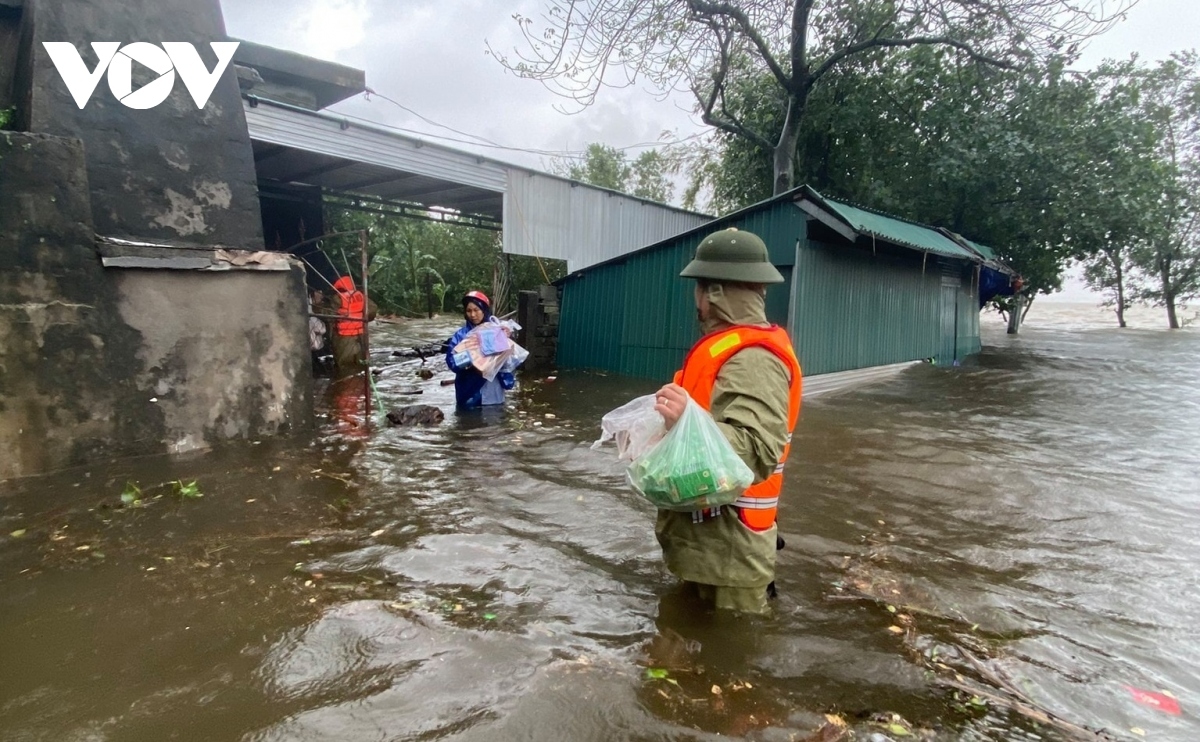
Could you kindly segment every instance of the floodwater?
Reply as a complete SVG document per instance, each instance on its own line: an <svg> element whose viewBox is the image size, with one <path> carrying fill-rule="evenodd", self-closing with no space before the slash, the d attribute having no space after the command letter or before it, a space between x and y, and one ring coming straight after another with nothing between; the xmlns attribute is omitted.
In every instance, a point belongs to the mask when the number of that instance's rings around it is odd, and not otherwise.
<svg viewBox="0 0 1200 742"><path fill-rule="evenodd" d="M451 388L415 376L419 361L388 358L391 349L448 335L453 324L421 321L374 331L384 402L439 404L448 418L437 428L361 426L361 383L322 389L317 431L297 439L245 443L183 458L146 458L0 484L0 738L7 740L572 740L837 739L844 722L859 740L1075 739L1067 728L1105 729L1111 739L1200 740L1200 597L1196 590L1200 548L1200 333L1117 328L1097 309L1036 306L1019 339L987 319L984 354L956 369L920 365L885 383L806 402L790 462L780 518L779 597L769 618L709 615L676 592L653 539L653 510L627 489L612 450L590 451L601 414L655 385L583 373L525 380L504 411L455 417ZM1137 702L1128 687L1173 694L1183 708L1180 716ZM200 499L173 495L174 481L197 482ZM140 504L121 503L127 481L140 485Z"/></svg>

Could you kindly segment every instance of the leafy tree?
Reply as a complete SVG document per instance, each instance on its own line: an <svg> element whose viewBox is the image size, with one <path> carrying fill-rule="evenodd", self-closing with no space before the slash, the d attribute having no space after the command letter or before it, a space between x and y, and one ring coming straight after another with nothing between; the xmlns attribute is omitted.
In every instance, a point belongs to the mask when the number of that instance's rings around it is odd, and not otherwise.
<svg viewBox="0 0 1200 742"><path fill-rule="evenodd" d="M1158 197L1160 167L1157 158L1157 133L1151 121L1138 110L1141 93L1135 61L1107 63L1089 77L1097 92L1097 101L1087 125L1087 151L1096 155L1069 198L1078 210L1081 222L1078 257L1084 261L1084 278L1089 287L1105 295L1105 305L1113 307L1120 327L1127 327L1125 312L1143 290L1134 259L1134 249L1153 227L1153 215Z"/></svg>
<svg viewBox="0 0 1200 742"><path fill-rule="evenodd" d="M673 195L673 188L668 178L668 174L675 172L678 166L666 155L654 149L642 152L632 164L630 176L627 180L628 192L638 197L661 203L668 203Z"/></svg>
<svg viewBox="0 0 1200 742"><path fill-rule="evenodd" d="M599 143L592 143L586 148L583 160L577 163L568 163L557 159L550 168L560 174L578 181L662 203L670 202L673 190L668 175L676 171L677 165L671 157L653 149L644 151L631 164L622 150Z"/></svg>
<svg viewBox="0 0 1200 742"><path fill-rule="evenodd" d="M1165 308L1170 329L1179 329L1178 308L1200 295L1200 57L1193 51L1174 55L1155 68L1140 70L1134 74L1142 95L1140 111L1158 134L1158 185L1145 237L1133 252L1133 259L1150 280L1137 296Z"/></svg>
<svg viewBox="0 0 1200 742"><path fill-rule="evenodd" d="M797 146L813 95L839 70L888 49L926 47L952 51L961 59L997 68L1017 67L1059 52L1073 55L1077 43L1108 28L1135 0L727 0L548 0L542 22L515 14L528 46L513 58L488 48L501 64L520 75L537 80L581 106L591 105L601 87L634 85L642 78L662 94L675 90L690 90L703 121L717 130L750 142L769 161L774 195L794 187L796 157L806 151ZM729 103L730 95L761 84L766 79L774 112L768 127L763 121L744 118Z"/></svg>
<svg viewBox="0 0 1200 742"><path fill-rule="evenodd" d="M503 255L499 233L462 224L449 215L442 222L407 218L380 206L380 213L330 208L325 218L330 231L369 229L370 294L384 312L409 316L424 316L430 303L434 312L457 312L456 302L446 307L447 296L454 300L470 290L481 289L489 293L497 315L514 310L516 291L532 288L565 275L565 261ZM362 282L357 259L343 261L342 254L357 256L357 238L343 237L330 239L323 247L336 266L345 263L357 282Z"/></svg>
<svg viewBox="0 0 1200 742"><path fill-rule="evenodd" d="M1032 295L1059 289L1064 264L1077 253L1084 226L1091 220L1068 202L1094 166L1095 151L1086 148L1087 123L1095 118L1093 90L1085 81L1064 71L1064 59L1056 58L1017 71L980 66L942 48L923 46L897 52L865 54L833 71L809 100L808 115L798 137L800 177L825 194L930 224L944 226L996 249L1004 260L1021 272ZM752 144L740 136L717 134L717 149L693 168L689 196L709 184L718 213L738 208L771 195L771 173ZM742 120L758 121L779 115L772 82L759 78L731 91L725 102Z"/></svg>
<svg viewBox="0 0 1200 742"><path fill-rule="evenodd" d="M598 186L624 192L631 172L624 153L616 148L599 143L591 143L586 149L583 161L577 164L570 165L565 173L570 178Z"/></svg>

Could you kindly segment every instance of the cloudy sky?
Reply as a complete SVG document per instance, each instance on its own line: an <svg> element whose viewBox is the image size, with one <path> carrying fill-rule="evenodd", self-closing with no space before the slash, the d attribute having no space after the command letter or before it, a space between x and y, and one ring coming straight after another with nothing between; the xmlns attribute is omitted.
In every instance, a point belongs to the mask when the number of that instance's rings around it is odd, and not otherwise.
<svg viewBox="0 0 1200 742"><path fill-rule="evenodd" d="M591 142L602 142L636 154L660 139L665 131L680 139L706 130L691 113L691 97L680 95L660 101L645 88L604 89L593 106L572 116L557 111L565 102L536 82L517 78L484 53L488 45L509 52L523 44L513 14L537 16L544 3L537 0L502 2L495 0L221 0L228 32L233 36L364 69L369 87L397 101L429 121L379 98L356 98L334 106L333 110L422 133L470 140L428 122L432 121L515 149L479 148L463 142L447 142L449 146L478 152L500 160L543 169L548 158L519 149L575 153ZM1200 4L1197 0L1141 0L1123 23L1089 45L1080 64L1088 68L1106 57L1125 57L1135 52L1147 59L1160 59L1173 51L1199 46ZM1082 286L1073 286L1069 297L1087 298Z"/></svg>

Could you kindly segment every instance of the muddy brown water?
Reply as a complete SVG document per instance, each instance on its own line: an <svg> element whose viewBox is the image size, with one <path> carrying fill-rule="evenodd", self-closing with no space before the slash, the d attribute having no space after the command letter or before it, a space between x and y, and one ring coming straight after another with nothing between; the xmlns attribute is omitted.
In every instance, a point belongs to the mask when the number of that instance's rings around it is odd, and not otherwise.
<svg viewBox="0 0 1200 742"><path fill-rule="evenodd" d="M1043 307L1018 340L985 322L985 353L959 369L919 366L884 384L806 402L786 476L778 598L770 618L708 615L674 591L652 535L653 510L627 489L611 450L589 451L601 414L655 385L593 374L562 374L553 382L525 377L505 410L455 416L444 367L428 382L416 376L417 362L388 358L390 349L449 335L452 324L420 322L374 330L384 402L439 404L448 416L437 428L361 426L361 385L321 386L318 425L312 435L227 446L199 455L126 461L0 484L0 740L580 740L803 739L835 713L863 740L902 739L900 732L936 739L1063 739L1060 733L938 683L954 674L989 687L962 659L965 651L1044 710L1125 739L1200 740L1200 600L1196 591L1200 546L1200 334L1110 329L1093 313ZM1184 708L1178 718L1136 703L1126 686L1171 692ZM203 498L183 499L171 494L171 480L196 481ZM130 480L142 487L141 505L122 505L120 494Z"/></svg>

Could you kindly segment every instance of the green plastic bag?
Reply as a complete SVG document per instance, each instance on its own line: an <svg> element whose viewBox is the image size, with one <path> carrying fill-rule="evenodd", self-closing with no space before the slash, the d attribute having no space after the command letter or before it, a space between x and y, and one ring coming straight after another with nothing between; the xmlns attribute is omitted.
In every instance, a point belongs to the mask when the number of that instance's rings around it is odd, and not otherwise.
<svg viewBox="0 0 1200 742"><path fill-rule="evenodd" d="M631 486L660 509L690 511L732 504L754 480L753 473L735 452L710 415L690 398L683 414L665 437L630 465L627 474Z"/></svg>

